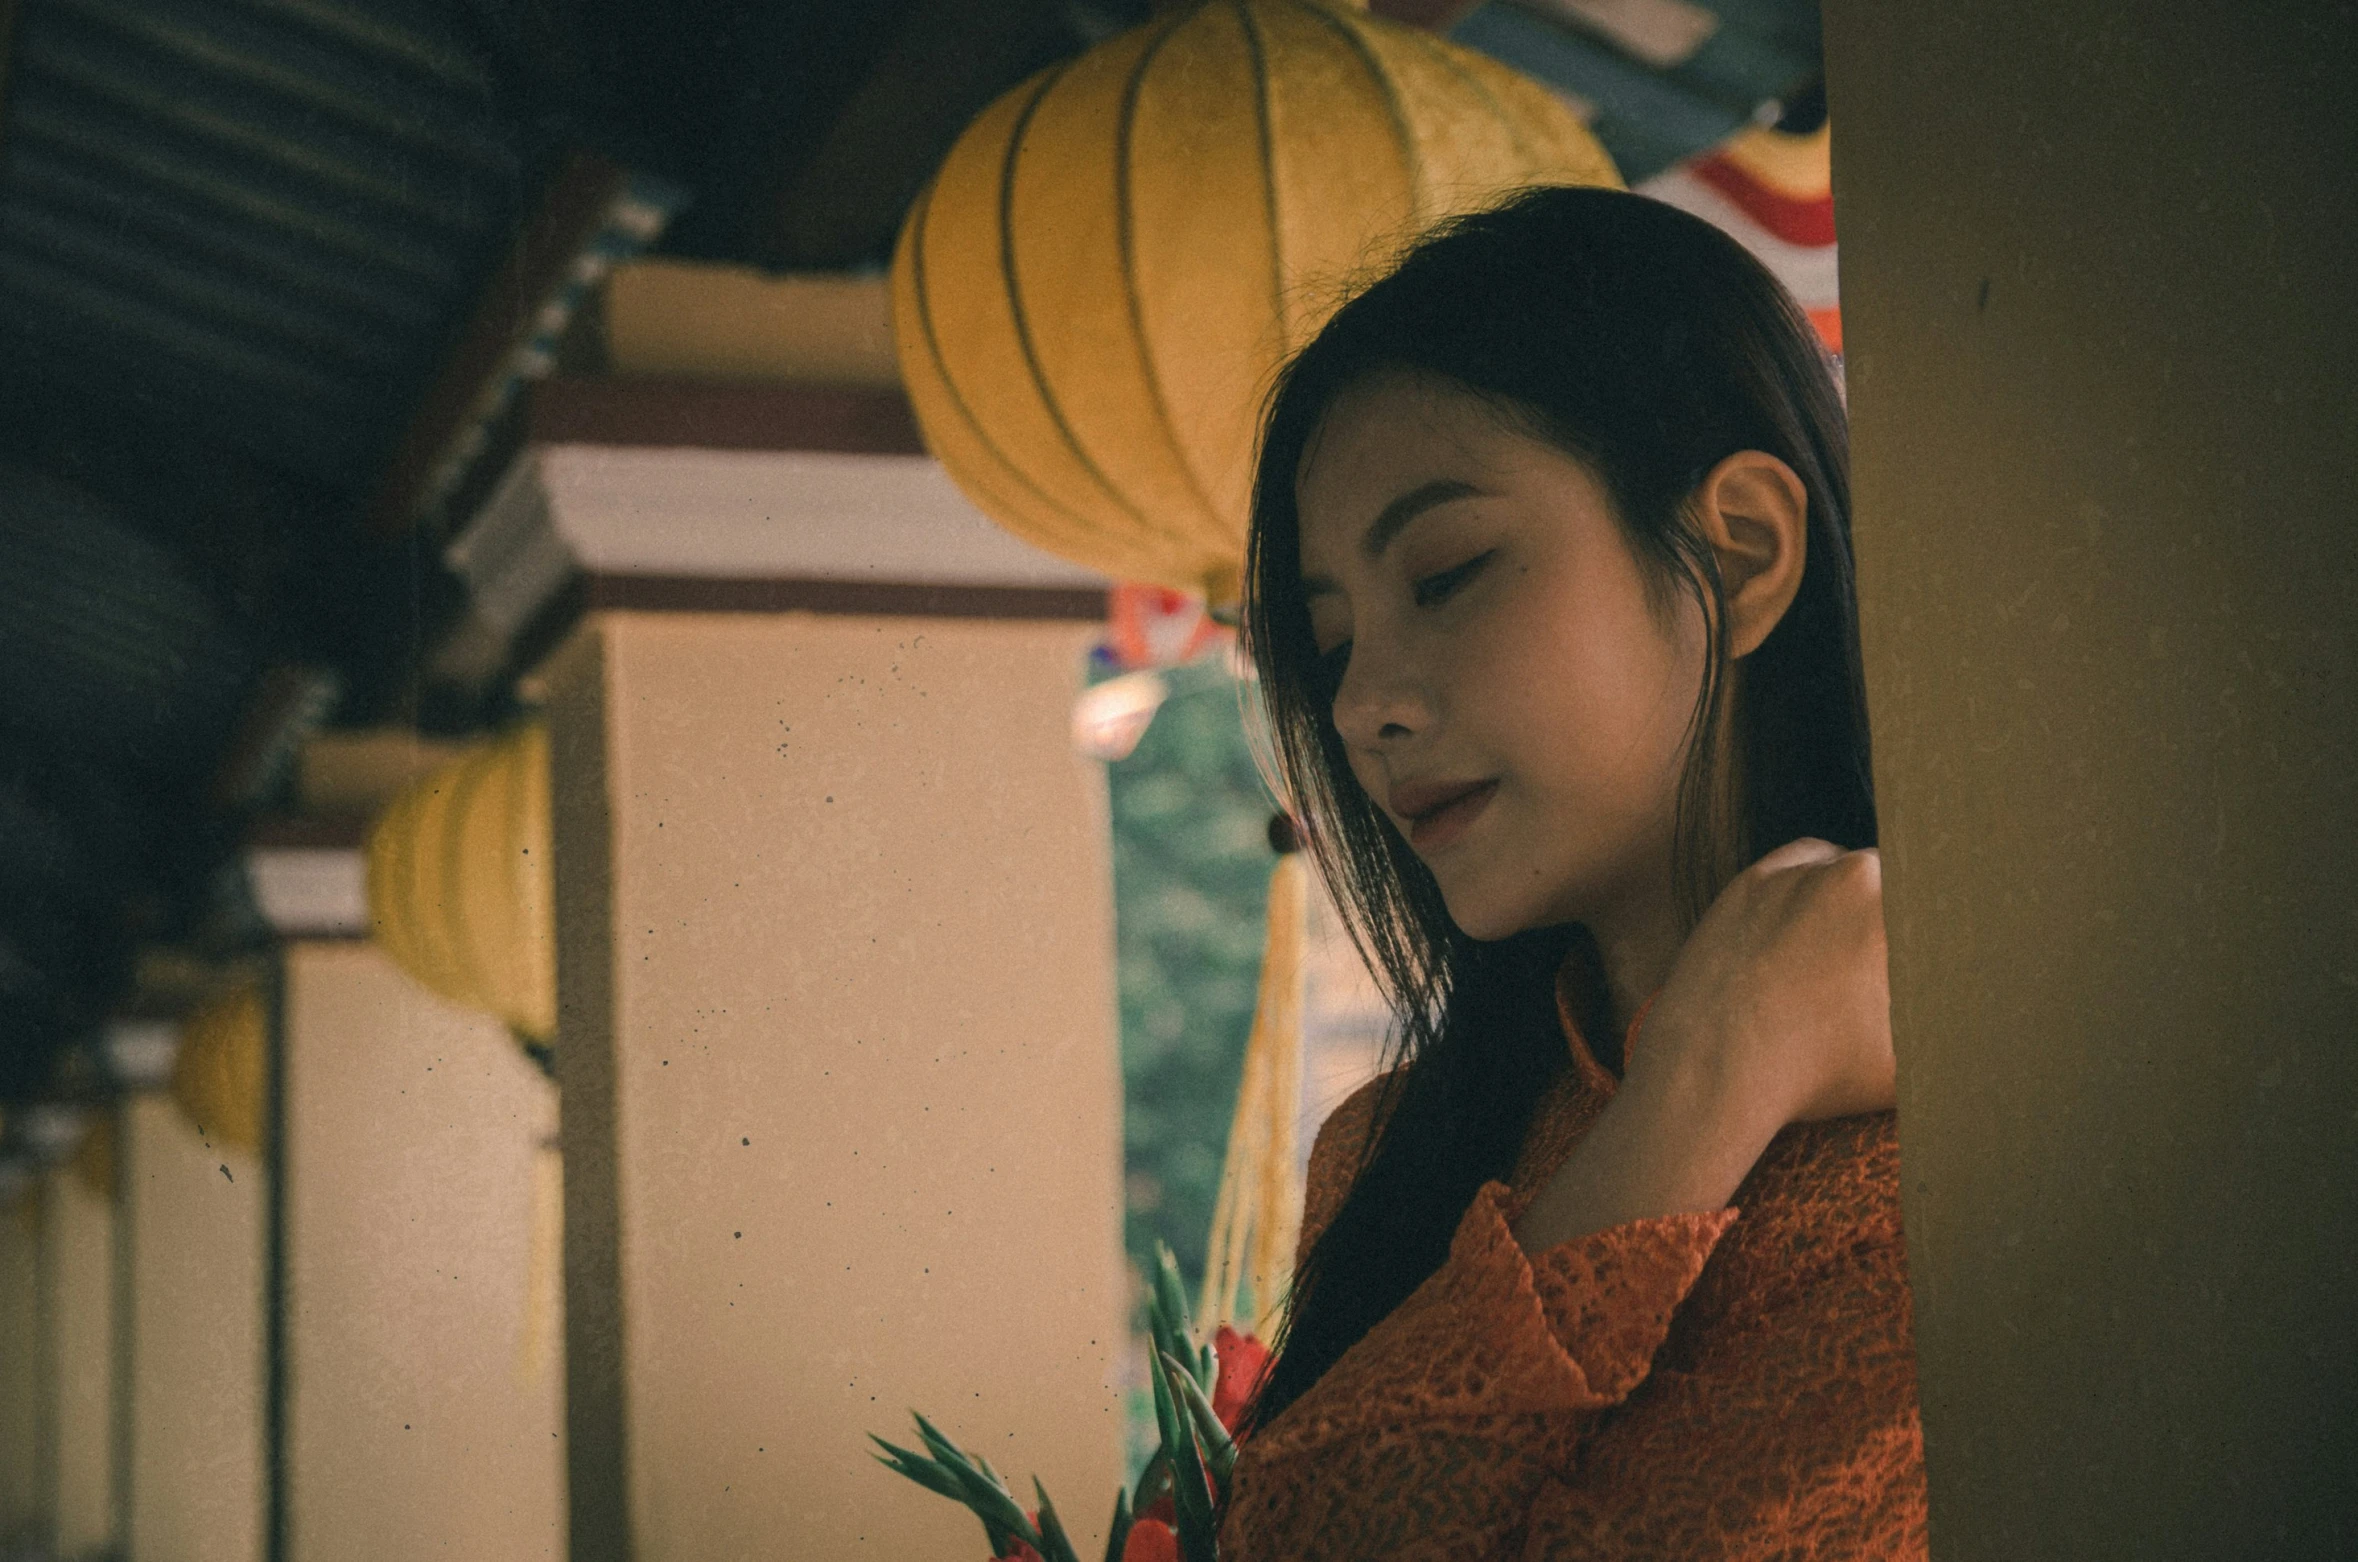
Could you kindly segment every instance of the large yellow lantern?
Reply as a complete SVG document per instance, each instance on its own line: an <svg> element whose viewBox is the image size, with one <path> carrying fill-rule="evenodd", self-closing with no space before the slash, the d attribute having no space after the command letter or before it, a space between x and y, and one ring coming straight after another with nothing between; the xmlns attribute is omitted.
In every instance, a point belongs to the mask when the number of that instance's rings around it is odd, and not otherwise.
<svg viewBox="0 0 2358 1562"><path fill-rule="evenodd" d="M1609 158L1562 100L1492 59L1330 0L1208 0L1176 7L1023 84L988 108L962 136L902 227L893 273L894 325L901 374L930 447L976 505L1023 538L1111 576L1202 591L1217 605L1237 596L1258 410L1274 371L1345 298L1429 225L1533 183L1619 184Z"/></svg>
<svg viewBox="0 0 2358 1562"><path fill-rule="evenodd" d="M397 964L429 990L464 1006L496 1015L527 1040L547 1043L555 1034L554 892L551 850L549 748L545 726L526 724L421 778L397 796L371 832L367 853L367 891L373 936Z"/></svg>

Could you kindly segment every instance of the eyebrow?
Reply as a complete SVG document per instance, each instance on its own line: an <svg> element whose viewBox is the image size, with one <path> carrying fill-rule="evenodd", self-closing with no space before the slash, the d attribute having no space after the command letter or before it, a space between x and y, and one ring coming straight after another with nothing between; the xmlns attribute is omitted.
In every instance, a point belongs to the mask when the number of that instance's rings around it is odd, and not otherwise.
<svg viewBox="0 0 2358 1562"><path fill-rule="evenodd" d="M1361 539L1360 549L1364 557L1372 560L1380 556L1401 531L1418 516L1439 504L1479 495L1482 491L1475 485L1460 479L1437 479L1421 485L1395 498L1378 514Z"/></svg>
<svg viewBox="0 0 2358 1562"><path fill-rule="evenodd" d="M1424 512L1446 502L1483 495L1484 490L1462 479L1433 479L1394 498L1374 518L1360 540L1360 553L1370 561L1380 557L1402 530ZM1307 595L1327 594L1337 589L1334 583L1321 577L1305 577L1302 584Z"/></svg>

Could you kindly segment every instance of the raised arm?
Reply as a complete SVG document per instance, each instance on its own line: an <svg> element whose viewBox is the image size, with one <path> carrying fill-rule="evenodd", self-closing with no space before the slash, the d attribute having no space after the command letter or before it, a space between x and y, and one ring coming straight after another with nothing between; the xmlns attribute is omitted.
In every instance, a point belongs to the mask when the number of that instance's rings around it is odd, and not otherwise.
<svg viewBox="0 0 2358 1562"><path fill-rule="evenodd" d="M1893 1105L1895 1086L1878 853L1871 850L1845 852L1821 840L1799 840L1771 852L1729 884L1685 944L1626 1061L1624 1084L1584 1140L1515 1222L1516 1237L1530 1253L1632 1220L1723 1209L1775 1134L1789 1124L1885 1109Z"/></svg>
<svg viewBox="0 0 2358 1562"><path fill-rule="evenodd" d="M1520 1530L1542 1485L1573 1467L1596 1422L1644 1381L1676 1310L1736 1214L1726 1203L1776 1131L1790 1121L1875 1110L1890 1103L1890 1050L1882 974L1878 868L1871 854L1843 854L1819 841L1786 847L1732 885L1692 940L1648 1018L1624 1085L1562 1168L1526 1206L1501 1183L1486 1184L1464 1216L1445 1264L1257 1438L1238 1476L1224 1537L1238 1557L1493 1556ZM1339 1112L1317 1144L1306 1241L1329 1219L1371 1124L1366 1092Z"/></svg>

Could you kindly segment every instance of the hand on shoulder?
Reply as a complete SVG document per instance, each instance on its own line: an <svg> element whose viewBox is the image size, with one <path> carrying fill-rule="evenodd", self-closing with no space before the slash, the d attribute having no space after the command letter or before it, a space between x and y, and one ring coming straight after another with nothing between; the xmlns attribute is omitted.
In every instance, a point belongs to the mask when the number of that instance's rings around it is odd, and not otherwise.
<svg viewBox="0 0 2358 1562"><path fill-rule="evenodd" d="M1894 1104L1895 1076L1889 1023L1879 855L1805 838L1771 852L1729 884L1686 942L1633 1047L1622 1088L1577 1149L1515 1222L1515 1233L1529 1253L1633 1219L1723 1208L1777 1132L1790 1123L1876 1111Z"/></svg>
<svg viewBox="0 0 2358 1562"><path fill-rule="evenodd" d="M1630 1064L1633 1073L1676 1068L1700 1070L1722 1099L1738 1102L1768 1134L1789 1124L1888 1109L1896 1103L1879 852L1845 849L1808 837L1771 851L1727 886L1687 941L1643 1029Z"/></svg>

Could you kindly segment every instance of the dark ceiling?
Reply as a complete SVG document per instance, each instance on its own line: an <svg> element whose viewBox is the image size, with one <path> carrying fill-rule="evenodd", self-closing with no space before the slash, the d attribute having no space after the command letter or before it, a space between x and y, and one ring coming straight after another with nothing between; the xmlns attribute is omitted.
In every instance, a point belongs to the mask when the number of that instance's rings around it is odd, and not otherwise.
<svg viewBox="0 0 2358 1562"><path fill-rule="evenodd" d="M386 495L531 236L592 166L654 175L685 198L657 246L671 254L791 270L880 264L908 203L971 115L1022 77L1148 15L1148 0L869 0L856 4L601 0L0 0L0 872L0 1100L88 1087L68 1065L131 991L138 950L173 946L211 955L243 935L234 852L254 814L277 800L288 739L308 721L465 726L497 711L435 699L417 669L462 600L438 559L440 535ZM1816 11L1804 0L1721 0L1719 37L1678 69L1647 69L1574 26L1582 0L1482 5L1396 0L1377 9L1454 32L1596 104L1600 135L1635 174L1721 138L1767 100L1800 93L1816 72Z"/></svg>

